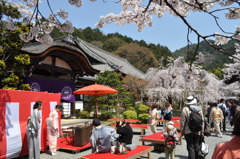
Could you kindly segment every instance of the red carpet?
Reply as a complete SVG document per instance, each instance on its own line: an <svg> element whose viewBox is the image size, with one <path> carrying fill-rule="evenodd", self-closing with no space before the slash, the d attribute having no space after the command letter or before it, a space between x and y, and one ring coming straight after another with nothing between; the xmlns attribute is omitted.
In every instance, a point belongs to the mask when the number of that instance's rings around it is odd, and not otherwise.
<svg viewBox="0 0 240 159"><path fill-rule="evenodd" d="M127 151L129 152L126 154L119 155L110 153L101 153L97 154L95 153L84 156L82 156L82 158L93 159L125 159L129 157L133 156L133 155L143 151L151 147L152 146L146 146L138 145L136 149L131 151Z"/></svg>
<svg viewBox="0 0 240 159"><path fill-rule="evenodd" d="M71 138L71 140L68 141L70 142L64 142L62 141L66 139L58 138L58 148L62 149L77 150L75 151L82 150L88 148L90 148L91 147L90 142L85 145L81 147L79 147L73 146L73 142Z"/></svg>

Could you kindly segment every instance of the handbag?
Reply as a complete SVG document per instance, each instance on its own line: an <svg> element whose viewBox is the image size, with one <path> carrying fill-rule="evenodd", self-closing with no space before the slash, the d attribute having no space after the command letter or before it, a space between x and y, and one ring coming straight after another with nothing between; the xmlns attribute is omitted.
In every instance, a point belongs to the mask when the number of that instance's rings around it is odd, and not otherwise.
<svg viewBox="0 0 240 159"><path fill-rule="evenodd" d="M202 138L201 147L198 153L198 154L200 157L205 158L205 157L209 152L209 145L205 143L204 138L203 136Z"/></svg>
<svg viewBox="0 0 240 159"><path fill-rule="evenodd" d="M114 153L119 155L124 154L126 154L128 150L125 143L117 142L116 145Z"/></svg>
<svg viewBox="0 0 240 159"><path fill-rule="evenodd" d="M35 136L36 131L34 126L31 120L31 117L29 117L27 123L27 132L34 136Z"/></svg>
<svg viewBox="0 0 240 159"><path fill-rule="evenodd" d="M205 137L206 135L207 137L211 135L211 129L209 124L208 124L206 119L204 119L204 132L203 132Z"/></svg>

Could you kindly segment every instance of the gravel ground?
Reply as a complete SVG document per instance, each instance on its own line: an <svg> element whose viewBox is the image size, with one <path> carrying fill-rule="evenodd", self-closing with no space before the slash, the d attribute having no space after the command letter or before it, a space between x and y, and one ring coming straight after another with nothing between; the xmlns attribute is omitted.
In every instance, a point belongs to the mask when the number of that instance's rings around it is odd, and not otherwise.
<svg viewBox="0 0 240 159"><path fill-rule="evenodd" d="M57 151L57 155L56 156L52 156L47 152L42 152L40 156L41 159L50 159L48 158L55 159L77 159L80 157L91 153L91 149L87 149L76 153L66 150L61 150ZM210 151L208 155L207 154L206 159L211 159L213 152L215 147L218 143L228 141L232 138L231 133L232 128L230 126L228 122L227 124L227 132L223 134L223 138L220 138L213 134L209 137L205 137L205 141L210 147ZM186 142L184 138L183 137L182 144L183 145L177 145L176 149L175 158L178 159L187 159L187 157ZM162 151L154 151L152 152L151 153L151 159L164 159L166 154ZM139 129L134 129L135 134L134 132L133 143L139 145L143 144L139 141L139 138L143 136L139 134L141 133ZM76 123L88 121L84 119L80 120L78 119L74 120L70 119L69 121L67 120L62 121L62 125L72 125ZM151 135L150 127L147 131L146 129L146 134L144 135ZM158 126L157 129L158 131L162 131L162 126ZM151 143L145 142L145 145L152 145ZM147 154L144 156L140 158L144 159L142 158L147 158ZM21 157L21 159L24 159L28 157L26 157Z"/></svg>

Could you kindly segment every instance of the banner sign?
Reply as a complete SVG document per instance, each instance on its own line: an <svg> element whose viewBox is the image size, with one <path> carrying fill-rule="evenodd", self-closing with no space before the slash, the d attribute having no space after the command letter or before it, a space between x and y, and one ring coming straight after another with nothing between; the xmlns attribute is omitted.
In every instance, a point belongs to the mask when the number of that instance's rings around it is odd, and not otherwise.
<svg viewBox="0 0 240 159"><path fill-rule="evenodd" d="M50 93L61 93L61 99L67 102L75 102L75 95L72 94L73 91L75 91L75 83L71 82L59 81L58 80L44 79L34 77L31 77L27 78L27 83L30 84L31 87L31 91L36 91L40 92L46 91Z"/></svg>

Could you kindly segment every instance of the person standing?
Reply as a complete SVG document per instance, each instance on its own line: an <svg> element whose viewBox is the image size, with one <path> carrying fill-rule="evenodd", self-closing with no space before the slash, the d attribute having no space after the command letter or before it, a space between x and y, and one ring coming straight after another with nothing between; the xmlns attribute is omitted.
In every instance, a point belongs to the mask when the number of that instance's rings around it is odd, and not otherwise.
<svg viewBox="0 0 240 159"><path fill-rule="evenodd" d="M47 118L47 122L48 128L47 127L48 133L48 140L50 152L52 156L56 155L57 153L56 154L57 148L57 139L59 136L59 119L58 112L62 110L63 108L63 106L61 105L56 105L54 110L51 111L49 115L49 118Z"/></svg>
<svg viewBox="0 0 240 159"><path fill-rule="evenodd" d="M197 103L197 99L192 96L188 96L187 99L186 103L185 103L187 106L183 108L181 115L180 124L180 129L181 133L185 136L185 139L187 143L188 157L188 159L199 159L201 158L198 153L201 147L201 139L203 134L202 135L201 130L203 133L204 128L204 119L203 114L200 107L196 105ZM196 126L201 129L197 131L191 131L190 127L191 127L194 125L189 124L190 122L190 115L192 112L193 111L195 113L200 114L198 115L202 118L194 126Z"/></svg>
<svg viewBox="0 0 240 159"><path fill-rule="evenodd" d="M215 103L213 101L209 101L208 104L209 105L207 109L205 117L207 117L207 122L210 123L210 114L213 107L213 103ZM210 128L212 129L214 127L213 124L214 123L210 124Z"/></svg>
<svg viewBox="0 0 240 159"><path fill-rule="evenodd" d="M233 101L232 104L232 106L230 108L230 124L232 127L234 122L234 118L236 111L237 105L237 101Z"/></svg>
<svg viewBox="0 0 240 159"><path fill-rule="evenodd" d="M217 106L222 110L223 116L222 122L220 124L220 131L222 126L223 132L226 132L226 118L228 114L227 113L227 108L225 102L226 101L222 98L221 97L220 102Z"/></svg>
<svg viewBox="0 0 240 159"><path fill-rule="evenodd" d="M31 159L40 159L40 153L39 136L39 130L41 126L40 127L41 122L41 118L40 111L42 108L42 102L40 101L36 101L33 107L33 111L31 115L28 120L27 125L28 131L27 129L27 134L28 144L29 154L28 158Z"/></svg>
<svg viewBox="0 0 240 159"><path fill-rule="evenodd" d="M153 104L152 107L152 109L150 109L149 114L150 120L149 118L150 126L152 133L157 133L156 127L159 117L157 107L159 106L157 104Z"/></svg>
<svg viewBox="0 0 240 159"><path fill-rule="evenodd" d="M169 120L170 122L173 116L173 111L172 113L173 110L172 105L170 103L166 103L164 108L162 110L162 116L164 120L164 127L165 129L167 122L168 124Z"/></svg>
<svg viewBox="0 0 240 159"><path fill-rule="evenodd" d="M116 124L116 128L117 134L119 134L118 140L120 143L131 144L132 144L133 132L132 127L128 124L130 123L126 123L125 120L124 120L120 121L120 122Z"/></svg>
<svg viewBox="0 0 240 159"><path fill-rule="evenodd" d="M92 150L92 153L103 153L110 152L111 150L111 146L115 146L115 144L117 137L116 131L112 128L104 126L103 128L101 125L101 123L99 119L95 118L96 119L93 119L92 123L94 130L93 128L92 134L90 138L90 142Z"/></svg>
<svg viewBox="0 0 240 159"><path fill-rule="evenodd" d="M240 111L240 101L236 101L237 104L236 111Z"/></svg>
<svg viewBox="0 0 240 159"><path fill-rule="evenodd" d="M214 153L213 151L212 159L238 159L240 156L240 122L240 112L236 112L235 119L233 124L234 124L233 132L232 133L234 136L230 141L218 144L215 148Z"/></svg>
<svg viewBox="0 0 240 159"><path fill-rule="evenodd" d="M230 123L231 120L231 116L230 111L232 104L232 103L228 101L227 103L226 101L227 108L228 120Z"/></svg>
<svg viewBox="0 0 240 159"><path fill-rule="evenodd" d="M213 107L210 114L210 123L213 123L214 127L214 131L218 137L222 138L222 134L220 130L220 123L221 123L223 119L223 115L222 111L218 106L217 108L217 103L215 103L217 102L213 103Z"/></svg>

